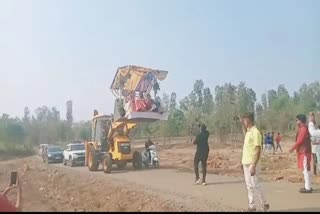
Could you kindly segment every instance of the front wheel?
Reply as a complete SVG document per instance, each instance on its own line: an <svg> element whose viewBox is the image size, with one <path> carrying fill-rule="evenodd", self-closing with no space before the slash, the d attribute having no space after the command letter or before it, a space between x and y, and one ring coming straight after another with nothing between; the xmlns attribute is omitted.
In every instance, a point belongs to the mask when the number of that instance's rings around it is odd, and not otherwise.
<svg viewBox="0 0 320 214"><path fill-rule="evenodd" d="M141 153L136 151L135 153L134 151L133 158L133 166L135 170L141 169L142 167L142 157Z"/></svg>
<svg viewBox="0 0 320 214"><path fill-rule="evenodd" d="M63 160L63 165L66 166L67 164L66 160L65 159L64 157Z"/></svg>
<svg viewBox="0 0 320 214"><path fill-rule="evenodd" d="M90 146L88 161L88 167L90 171L97 171L99 166L99 161L97 159L96 151L93 146Z"/></svg>
<svg viewBox="0 0 320 214"><path fill-rule="evenodd" d="M154 160L153 165L155 168L159 168L159 161L155 161Z"/></svg>
<svg viewBox="0 0 320 214"><path fill-rule="evenodd" d="M106 154L103 158L102 163L104 173L109 174L107 173L111 173L112 165L112 159L110 154Z"/></svg>

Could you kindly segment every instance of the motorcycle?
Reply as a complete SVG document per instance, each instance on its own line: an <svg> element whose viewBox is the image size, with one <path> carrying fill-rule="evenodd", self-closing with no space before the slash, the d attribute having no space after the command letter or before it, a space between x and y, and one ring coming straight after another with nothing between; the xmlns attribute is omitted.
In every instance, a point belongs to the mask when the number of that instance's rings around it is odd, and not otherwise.
<svg viewBox="0 0 320 214"><path fill-rule="evenodd" d="M146 168L152 167L157 168L159 168L159 159L156 149L155 145L151 145L150 147L149 145L149 154L148 156L148 153L148 152L145 152L143 156L143 163ZM149 155L151 156L149 158Z"/></svg>

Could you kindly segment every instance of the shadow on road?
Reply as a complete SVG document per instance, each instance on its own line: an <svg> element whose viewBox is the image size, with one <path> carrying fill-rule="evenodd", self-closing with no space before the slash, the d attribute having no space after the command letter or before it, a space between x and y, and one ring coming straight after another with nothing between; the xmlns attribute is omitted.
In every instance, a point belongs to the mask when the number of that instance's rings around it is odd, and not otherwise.
<svg viewBox="0 0 320 214"><path fill-rule="evenodd" d="M320 189L317 189L313 190L312 194L316 193L320 193ZM320 211L320 210L319 209L319 211Z"/></svg>

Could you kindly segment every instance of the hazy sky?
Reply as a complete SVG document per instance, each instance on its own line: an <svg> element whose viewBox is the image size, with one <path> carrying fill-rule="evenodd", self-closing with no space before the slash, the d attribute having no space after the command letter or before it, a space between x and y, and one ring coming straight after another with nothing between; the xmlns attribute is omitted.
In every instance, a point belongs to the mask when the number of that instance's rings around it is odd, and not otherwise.
<svg viewBox="0 0 320 214"><path fill-rule="evenodd" d="M170 71L168 77L160 86L163 92L175 91L180 99L191 91L193 82L201 77L213 92L215 85L230 82L237 84L242 80L255 90L259 98L265 89L274 88L279 84L284 83L292 94L302 83L320 79L320 1L297 0L219 0L193 0L109 0L57 0L53 1L45 0L0 0L0 77L1 82L0 99L0 114L5 112L13 116L22 116L25 105L32 109L44 105L55 106L61 111L61 115L65 119L65 102L70 99L74 102L74 120L90 119L94 108L104 113L112 113L114 104L114 97L109 89L117 67L132 64L161 69Z"/></svg>

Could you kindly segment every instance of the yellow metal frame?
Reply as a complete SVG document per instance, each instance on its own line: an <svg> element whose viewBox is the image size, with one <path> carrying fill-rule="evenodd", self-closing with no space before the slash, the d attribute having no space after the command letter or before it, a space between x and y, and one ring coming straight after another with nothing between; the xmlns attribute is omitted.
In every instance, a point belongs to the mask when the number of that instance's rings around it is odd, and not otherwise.
<svg viewBox="0 0 320 214"><path fill-rule="evenodd" d="M120 122L112 122L108 133L107 138L109 142L113 142L110 147L108 151L112 156L113 161L114 160L123 161L131 161L133 157L133 151L129 154L122 154L119 150L119 144L123 143L124 142L129 143L131 144L130 140L128 136L130 132L136 125L136 123L129 121L122 121ZM85 143L85 165L87 165L87 162L89 154L89 146L93 146L96 150L100 150L101 146L97 142L92 140L90 141ZM104 117L108 119L112 120L112 117L108 115L97 115L92 118L92 128L94 131L96 124L96 120Z"/></svg>

